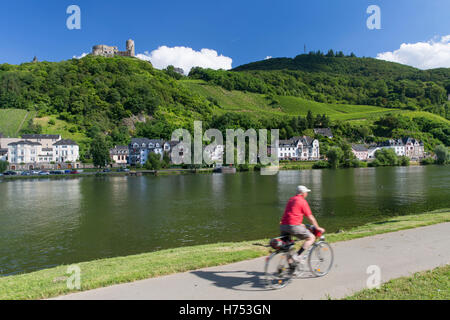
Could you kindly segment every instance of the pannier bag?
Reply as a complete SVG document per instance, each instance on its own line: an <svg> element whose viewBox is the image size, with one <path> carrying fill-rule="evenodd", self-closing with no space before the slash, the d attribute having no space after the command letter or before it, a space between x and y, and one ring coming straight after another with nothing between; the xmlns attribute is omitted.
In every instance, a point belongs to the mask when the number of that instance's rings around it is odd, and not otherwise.
<svg viewBox="0 0 450 320"><path fill-rule="evenodd" d="M293 244L294 243L291 239L284 237L279 237L272 239L269 244L273 249L277 250L284 249Z"/></svg>

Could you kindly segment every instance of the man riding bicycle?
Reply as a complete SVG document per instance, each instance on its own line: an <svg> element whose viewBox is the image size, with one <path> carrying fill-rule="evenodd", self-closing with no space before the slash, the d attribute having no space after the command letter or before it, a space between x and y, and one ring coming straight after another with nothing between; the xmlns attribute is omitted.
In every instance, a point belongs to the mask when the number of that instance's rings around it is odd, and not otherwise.
<svg viewBox="0 0 450 320"><path fill-rule="evenodd" d="M321 228L314 217L306 200L306 198L311 190L304 186L297 186L297 195L290 198L286 206L285 211L280 223L281 236L291 235L305 241L303 245L296 254L291 257L297 262L301 262L302 258L301 256L304 251L310 248L310 247L316 240L315 236L308 230L304 224L302 224L305 215L308 219L319 232L324 233L325 229Z"/></svg>

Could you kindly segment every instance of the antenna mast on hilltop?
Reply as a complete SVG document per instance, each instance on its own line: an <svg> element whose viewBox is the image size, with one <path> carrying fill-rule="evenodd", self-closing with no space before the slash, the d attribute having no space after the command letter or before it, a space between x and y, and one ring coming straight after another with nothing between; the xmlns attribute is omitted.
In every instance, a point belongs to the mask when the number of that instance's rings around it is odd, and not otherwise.
<svg viewBox="0 0 450 320"><path fill-rule="evenodd" d="M306 44L304 44L304 52L306 55Z"/></svg>

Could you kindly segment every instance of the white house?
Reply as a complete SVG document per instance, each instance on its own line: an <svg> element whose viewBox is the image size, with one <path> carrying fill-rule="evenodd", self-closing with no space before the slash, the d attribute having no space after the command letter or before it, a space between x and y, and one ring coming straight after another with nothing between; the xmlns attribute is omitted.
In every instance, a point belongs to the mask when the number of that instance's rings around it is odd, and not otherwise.
<svg viewBox="0 0 450 320"><path fill-rule="evenodd" d="M280 140L278 150L278 156L280 160L284 159L307 160L318 160L320 157L320 150L319 141L310 137L305 136L301 137L294 137L288 140Z"/></svg>
<svg viewBox="0 0 450 320"><path fill-rule="evenodd" d="M53 144L53 157L54 161L58 163L73 162L77 162L79 159L79 147L74 141L70 140L60 140Z"/></svg>
<svg viewBox="0 0 450 320"><path fill-rule="evenodd" d="M394 150L397 156L405 156L406 154L405 146L402 140L400 139L391 139L386 141L380 145L381 147Z"/></svg>
<svg viewBox="0 0 450 320"><path fill-rule="evenodd" d="M375 159L375 152L380 149L392 149L397 156L404 156L408 157L412 159L422 159L425 155L423 142L409 137L399 139L391 139L381 143L379 145L371 147L369 150L369 159Z"/></svg>
<svg viewBox="0 0 450 320"><path fill-rule="evenodd" d="M12 164L31 163L37 163L39 160L38 155L41 153L42 147L41 143L24 140L21 140L16 142L12 142L8 144L8 162Z"/></svg>

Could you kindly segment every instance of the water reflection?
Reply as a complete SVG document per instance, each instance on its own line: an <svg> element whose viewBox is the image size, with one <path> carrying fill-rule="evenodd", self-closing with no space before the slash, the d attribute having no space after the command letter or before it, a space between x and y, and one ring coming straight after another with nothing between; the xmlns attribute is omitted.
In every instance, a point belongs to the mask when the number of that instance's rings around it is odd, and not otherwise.
<svg viewBox="0 0 450 320"><path fill-rule="evenodd" d="M20 180L0 182L0 275L29 271L56 265L91 260L105 257L120 256L179 246L226 241L236 241L266 238L277 234L279 222L287 200L295 194L297 184L307 185L312 191L308 198L311 208L321 223L331 232L371 221L385 215L416 213L450 206L450 174L449 167L424 167L384 168L368 168L341 170L282 171L277 176L262 176L256 173L245 173L233 175L210 174L151 177L99 177L59 180Z"/></svg>

